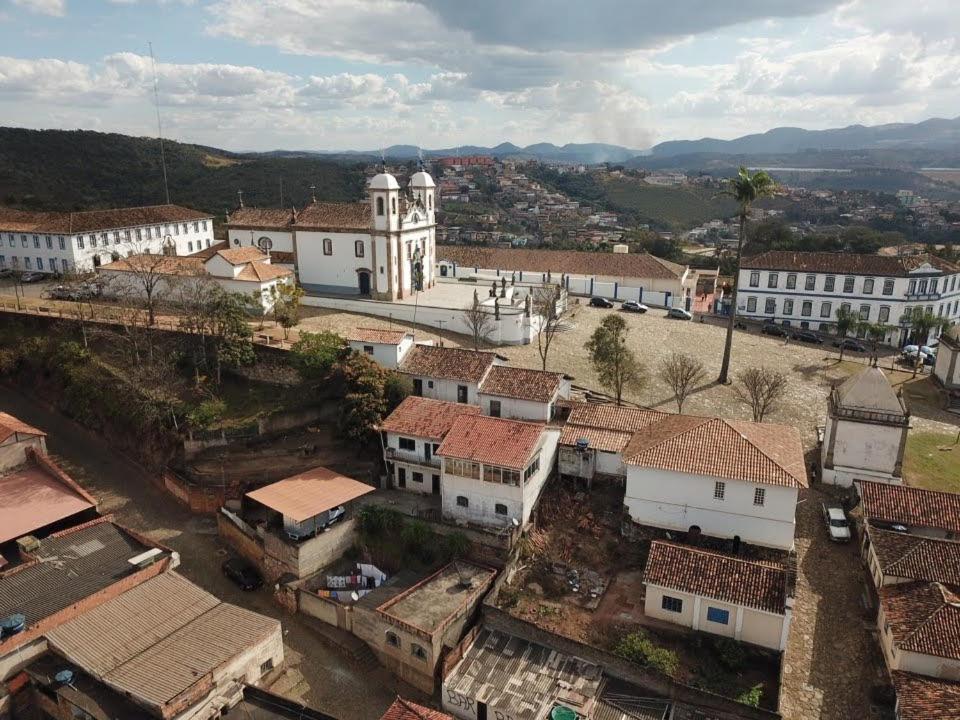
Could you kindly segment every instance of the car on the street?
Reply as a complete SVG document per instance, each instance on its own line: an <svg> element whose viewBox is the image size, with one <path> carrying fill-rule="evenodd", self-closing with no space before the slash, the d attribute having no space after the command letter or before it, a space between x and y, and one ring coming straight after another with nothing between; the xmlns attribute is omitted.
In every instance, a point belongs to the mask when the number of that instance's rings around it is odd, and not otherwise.
<svg viewBox="0 0 960 720"><path fill-rule="evenodd" d="M809 330L799 330L793 333L792 338L799 341L814 344L823 344L823 339L815 333Z"/></svg>
<svg viewBox="0 0 960 720"><path fill-rule="evenodd" d="M684 309L680 308L669 308L665 317L670 318L684 320L692 320L694 316L690 312Z"/></svg>
<svg viewBox="0 0 960 720"><path fill-rule="evenodd" d="M55 300L63 300L78 301L92 299L96 294L96 290L92 285L85 283L77 285L57 285L45 293L45 296Z"/></svg>
<svg viewBox="0 0 960 720"><path fill-rule="evenodd" d="M605 308L609 309L614 307L614 303L603 297L595 296L590 298L589 305L593 307Z"/></svg>
<svg viewBox="0 0 960 720"><path fill-rule="evenodd" d="M21 273L20 280L21 283L31 283L38 282L44 279L45 275L42 273L29 271L22 274Z"/></svg>
<svg viewBox="0 0 960 720"><path fill-rule="evenodd" d="M916 364L918 359L918 353L921 364L934 365L936 357L935 351L931 352L933 349L927 346L907 345L901 349L900 360L904 363L910 365Z"/></svg>
<svg viewBox="0 0 960 720"><path fill-rule="evenodd" d="M10 268L0 268L0 278L12 277L14 271Z"/></svg>
<svg viewBox="0 0 960 720"><path fill-rule="evenodd" d="M637 301L626 301L621 304L621 309L629 312L646 313L649 309L649 307Z"/></svg>
<svg viewBox="0 0 960 720"><path fill-rule="evenodd" d="M851 538L850 526L845 513L841 507L834 505L829 505L823 502L822 507L823 518L827 528L830 539L835 542L849 542Z"/></svg>
<svg viewBox="0 0 960 720"><path fill-rule="evenodd" d="M221 567L225 576L240 587L243 591L251 591L257 589L263 584L263 578L257 569L248 561L238 557L233 557L224 561Z"/></svg>
<svg viewBox="0 0 960 720"><path fill-rule="evenodd" d="M761 332L764 334L779 337L788 337L788 332L784 326L771 322L767 322L762 325Z"/></svg>
<svg viewBox="0 0 960 720"><path fill-rule="evenodd" d="M842 340L838 339L833 341L833 346L838 348L843 347L844 350L856 352L867 352L867 348L864 344L856 340L848 338Z"/></svg>

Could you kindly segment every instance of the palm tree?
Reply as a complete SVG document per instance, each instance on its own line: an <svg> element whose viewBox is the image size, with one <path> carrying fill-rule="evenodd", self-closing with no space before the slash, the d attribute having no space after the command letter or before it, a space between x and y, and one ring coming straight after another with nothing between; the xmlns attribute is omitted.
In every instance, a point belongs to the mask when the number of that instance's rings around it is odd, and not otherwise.
<svg viewBox="0 0 960 720"><path fill-rule="evenodd" d="M840 352L838 362L842 362L845 348L845 340L850 331L856 328L859 323L859 316L846 307L841 306L836 312L836 332L839 339Z"/></svg>
<svg viewBox="0 0 960 720"><path fill-rule="evenodd" d="M875 367L878 363L878 346L884 339L889 332L894 329L894 327L880 322L876 323L871 323L866 322L861 324L872 344L871 359L872 363Z"/></svg>
<svg viewBox="0 0 960 720"><path fill-rule="evenodd" d="M738 215L739 221L739 235L735 259L734 278L724 350L720 374L718 381L722 384L728 383L728 377L736 312L736 298L741 256L745 238L746 223L753 202L762 197L772 194L775 188L774 180L762 169L752 174L742 165L736 177L727 180L728 186L724 194L734 198L739 205Z"/></svg>
<svg viewBox="0 0 960 720"><path fill-rule="evenodd" d="M938 329L942 330L949 327L949 321L939 317L929 310L919 312L920 308L916 308L910 319L910 325L914 342L918 347L917 355L914 365L913 378L917 375L920 363L920 354L919 346L925 345L928 342L930 333L934 330Z"/></svg>

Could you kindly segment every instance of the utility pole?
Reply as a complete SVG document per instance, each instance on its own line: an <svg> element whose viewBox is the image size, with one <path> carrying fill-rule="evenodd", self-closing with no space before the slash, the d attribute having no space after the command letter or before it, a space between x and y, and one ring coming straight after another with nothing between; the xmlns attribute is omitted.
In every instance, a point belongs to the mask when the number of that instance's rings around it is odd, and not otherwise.
<svg viewBox="0 0 960 720"><path fill-rule="evenodd" d="M150 54L153 77L153 87L158 129L158 133L165 198L166 204L170 205L170 198L169 191L163 139L158 86L158 81L155 60L151 41L148 44Z"/></svg>

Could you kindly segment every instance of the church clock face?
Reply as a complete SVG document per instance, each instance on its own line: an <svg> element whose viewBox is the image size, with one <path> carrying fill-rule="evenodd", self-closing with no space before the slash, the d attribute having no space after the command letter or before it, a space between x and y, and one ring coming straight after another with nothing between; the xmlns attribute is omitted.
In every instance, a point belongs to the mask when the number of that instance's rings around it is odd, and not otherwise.
<svg viewBox="0 0 960 720"><path fill-rule="evenodd" d="M266 252L272 249L273 245L273 242L271 238L265 236L258 238L257 244L260 250Z"/></svg>

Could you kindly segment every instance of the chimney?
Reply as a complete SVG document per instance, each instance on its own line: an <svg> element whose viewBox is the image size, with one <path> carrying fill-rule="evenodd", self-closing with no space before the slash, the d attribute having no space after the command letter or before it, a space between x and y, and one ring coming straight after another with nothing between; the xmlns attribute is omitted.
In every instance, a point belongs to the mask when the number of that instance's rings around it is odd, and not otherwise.
<svg viewBox="0 0 960 720"><path fill-rule="evenodd" d="M242 208L244 207L243 198L243 192L240 188L237 192L239 200L239 207Z"/></svg>

